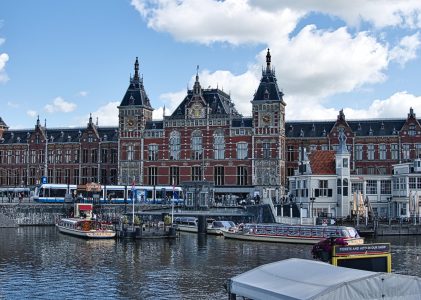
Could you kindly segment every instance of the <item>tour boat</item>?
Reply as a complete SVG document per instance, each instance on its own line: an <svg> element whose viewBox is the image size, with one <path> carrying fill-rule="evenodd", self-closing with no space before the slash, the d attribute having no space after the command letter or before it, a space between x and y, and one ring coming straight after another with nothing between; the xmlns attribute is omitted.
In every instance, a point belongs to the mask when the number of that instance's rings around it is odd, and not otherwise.
<svg viewBox="0 0 421 300"><path fill-rule="evenodd" d="M352 227L340 226L329 226L317 225L313 226L303 225L290 225L278 223L273 223L269 224L245 224L242 229L237 232L231 231L223 231L224 238L244 240L270 242L292 243L309 244L315 244L322 240L330 237L343 238L349 245L364 244L364 239L360 237L356 229Z"/></svg>
<svg viewBox="0 0 421 300"><path fill-rule="evenodd" d="M86 219L82 218L61 218L56 225L60 232L71 235L92 239L99 239L114 238L116 234L115 230L113 229L111 225L105 224L95 220Z"/></svg>
<svg viewBox="0 0 421 300"><path fill-rule="evenodd" d="M230 221L225 221L221 220L223 221L213 221L211 225L207 229L207 233L209 234L218 235L222 235L223 233L223 231L230 231L228 230L234 231L236 230L236 226L234 222Z"/></svg>

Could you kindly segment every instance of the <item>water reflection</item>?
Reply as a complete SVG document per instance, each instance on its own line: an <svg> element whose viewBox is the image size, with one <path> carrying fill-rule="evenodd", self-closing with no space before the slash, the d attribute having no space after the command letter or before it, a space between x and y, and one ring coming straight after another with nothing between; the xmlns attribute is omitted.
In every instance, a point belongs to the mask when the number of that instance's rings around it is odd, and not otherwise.
<svg viewBox="0 0 421 300"><path fill-rule="evenodd" d="M86 240L59 234L54 227L21 227L16 229L0 229L0 299L30 298L35 299L54 299L61 298L84 299L88 297L97 297L109 299L219 299L227 297L223 285L227 279L262 264L293 257L311 259L311 245L272 244L230 240L220 237L184 233L176 240L114 241L116 240ZM393 271L404 274L421 275L417 267L421 240L417 237L391 237L375 240L379 242L392 242Z"/></svg>

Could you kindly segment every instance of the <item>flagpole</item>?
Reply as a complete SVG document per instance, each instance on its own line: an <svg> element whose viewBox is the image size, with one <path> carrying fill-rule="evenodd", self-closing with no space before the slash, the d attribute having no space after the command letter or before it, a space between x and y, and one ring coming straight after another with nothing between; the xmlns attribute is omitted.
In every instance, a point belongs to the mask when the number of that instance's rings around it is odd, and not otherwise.
<svg viewBox="0 0 421 300"><path fill-rule="evenodd" d="M131 196L132 200L132 230L134 233L134 201L135 185L135 180L133 180L132 185L132 198Z"/></svg>
<svg viewBox="0 0 421 300"><path fill-rule="evenodd" d="M174 209L175 197L175 193L174 178L173 180L173 196L172 203L171 208L172 206L171 215L171 221L173 225L174 219Z"/></svg>

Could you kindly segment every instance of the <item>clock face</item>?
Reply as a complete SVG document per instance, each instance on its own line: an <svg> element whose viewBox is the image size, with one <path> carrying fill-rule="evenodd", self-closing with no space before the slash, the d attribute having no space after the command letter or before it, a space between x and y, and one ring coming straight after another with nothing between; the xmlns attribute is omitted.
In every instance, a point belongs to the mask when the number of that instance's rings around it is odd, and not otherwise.
<svg viewBox="0 0 421 300"><path fill-rule="evenodd" d="M127 123L126 123L129 128L133 127L135 123L133 118L129 118L128 120L127 118Z"/></svg>
<svg viewBox="0 0 421 300"><path fill-rule="evenodd" d="M262 122L267 125L268 124L270 124L271 120L271 116L268 114L266 114L262 116Z"/></svg>
<svg viewBox="0 0 421 300"><path fill-rule="evenodd" d="M196 103L192 105L190 109L190 117L193 118L203 118L204 116L204 109L202 105L198 103Z"/></svg>

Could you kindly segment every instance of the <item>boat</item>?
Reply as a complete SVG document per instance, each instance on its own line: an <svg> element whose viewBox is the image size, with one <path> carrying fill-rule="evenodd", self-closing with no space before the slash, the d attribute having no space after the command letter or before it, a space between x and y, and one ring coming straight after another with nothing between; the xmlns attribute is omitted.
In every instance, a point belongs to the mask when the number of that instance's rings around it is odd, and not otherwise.
<svg viewBox="0 0 421 300"><path fill-rule="evenodd" d="M178 217L174 219L174 223L173 223L176 228L177 231L187 232L198 233L198 218L194 217ZM214 219L207 218L206 221L207 225L206 223L207 228L209 228L214 220Z"/></svg>
<svg viewBox="0 0 421 300"><path fill-rule="evenodd" d="M360 237L356 229L352 227L340 226L331 226L317 225L313 226L303 225L290 225L278 223L270 223L266 224L244 224L241 230L235 231L223 231L224 238L233 239L254 241L273 242L288 243L311 244L315 244L327 238L333 237L338 238L343 238L346 243L350 245L364 244L364 239Z"/></svg>
<svg viewBox="0 0 421 300"><path fill-rule="evenodd" d="M227 231L231 230L232 231L236 231L236 224L232 221L223 221L225 220L219 221L220 220L216 221L213 221L211 225L207 229L207 233L209 234L218 235L222 235L223 233L223 231Z"/></svg>
<svg viewBox="0 0 421 300"><path fill-rule="evenodd" d="M96 220L91 220L83 218L61 218L56 225L56 226L61 233L67 234L79 237L87 238L92 239L98 239L115 238L116 232L111 225L100 222Z"/></svg>

